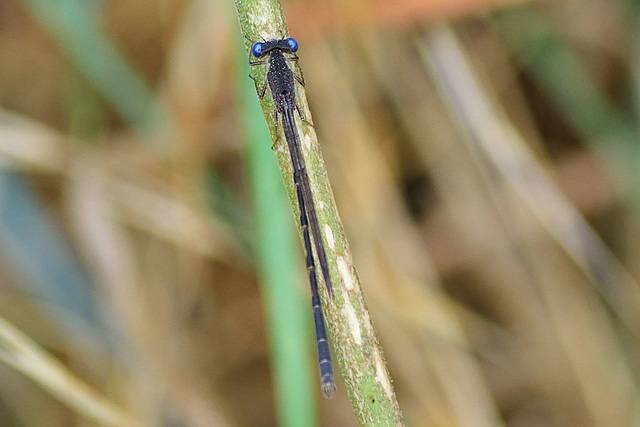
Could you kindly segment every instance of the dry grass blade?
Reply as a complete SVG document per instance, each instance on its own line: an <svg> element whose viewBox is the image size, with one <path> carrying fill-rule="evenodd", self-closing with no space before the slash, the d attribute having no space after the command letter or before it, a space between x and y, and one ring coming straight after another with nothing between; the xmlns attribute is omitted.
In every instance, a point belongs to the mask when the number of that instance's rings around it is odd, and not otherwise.
<svg viewBox="0 0 640 427"><path fill-rule="evenodd" d="M408 420L417 424L497 426L501 423L479 365L469 353L470 347L454 304L443 294L429 254L419 236L419 231L402 203L402 196L394 179L389 157L375 142L377 134L392 135L383 121L369 128L364 113L357 102L355 84L362 76L350 75L345 71L350 43L345 40L341 46L345 49L335 56L327 44L315 43L310 49L314 54L306 58L305 64L309 64L309 79L316 83L308 89L316 101L317 111L324 119L319 130L335 143L336 156L342 175L337 177L336 196L352 238L359 243L356 255L361 266L360 273L367 286L367 296L383 341L388 343L386 353L390 359L403 361L393 366L396 378L409 386L412 394L401 396L409 409ZM337 90L341 96L332 96L332 90ZM362 191L363 188L375 188L377 191ZM399 51L395 47L384 50ZM403 62L394 58L394 64Z"/></svg>
<svg viewBox="0 0 640 427"><path fill-rule="evenodd" d="M64 137L43 125L13 113L0 109L0 158L15 167L50 173L61 173L64 167Z"/></svg>
<svg viewBox="0 0 640 427"><path fill-rule="evenodd" d="M551 399L559 402L576 422L597 425L623 424L630 411L625 399L637 394L630 379L634 375L624 344L617 338L615 324L593 288L584 285L590 281L631 331L635 331L637 291L633 281L570 203L563 196L518 135L490 100L452 31L447 27L442 26L432 29L421 43L422 51L453 117L462 131L465 156L480 178L479 191L492 206L487 212L497 219L497 232L490 238L495 241L503 240L515 279L509 283L510 292L518 291L519 295L510 301L514 306L506 308L520 328L528 329L527 336L555 362L550 365L548 360L528 361L527 366L532 377L537 378L553 369L557 377L547 379L542 388ZM567 389L577 398L572 408L566 400ZM493 272L506 282L506 269ZM558 383L565 386L561 394L557 388ZM526 348L520 357L529 358ZM632 301L620 299L621 294ZM496 265L505 262L492 260Z"/></svg>
<svg viewBox="0 0 640 427"><path fill-rule="evenodd" d="M67 369L58 361L21 332L4 319L0 317L0 358L6 363L10 365L39 384L60 400L79 413L105 426L136 426L141 424L117 406L99 395Z"/></svg>
<svg viewBox="0 0 640 427"><path fill-rule="evenodd" d="M464 130L473 136L474 144L469 145L471 150L478 150L478 155L488 160L529 210L535 215L566 253L592 281L631 330L635 331L638 318L637 308L640 304L640 288L576 209L566 198L532 154L523 139L491 102L462 51L461 47L449 27L439 26L430 31L421 43L421 51L440 85L444 97L451 107Z"/></svg>

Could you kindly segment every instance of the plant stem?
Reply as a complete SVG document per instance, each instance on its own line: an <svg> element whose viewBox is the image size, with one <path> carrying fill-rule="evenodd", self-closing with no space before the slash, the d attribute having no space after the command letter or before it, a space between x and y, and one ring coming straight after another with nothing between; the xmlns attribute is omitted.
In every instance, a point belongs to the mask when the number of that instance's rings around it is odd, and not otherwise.
<svg viewBox="0 0 640 427"><path fill-rule="evenodd" d="M356 415L361 425L375 425L379 426L404 425L386 364L365 301L346 238L329 183L314 128L298 120L302 149L316 206L318 218L323 235L335 293L333 298L329 297L325 287L321 286L320 293L329 330L348 393ZM245 47L249 53L251 41L267 40L286 37L288 33L282 10L277 0L235 0L241 29L245 40ZM286 142L282 133L282 127L275 124L274 107L271 97L267 95L260 102L268 125L291 206L295 217L299 215L292 169ZM306 119L312 122L303 87L297 84L296 89L298 102ZM266 65L253 66L252 75L261 87L266 77ZM322 282L322 275L317 278Z"/></svg>

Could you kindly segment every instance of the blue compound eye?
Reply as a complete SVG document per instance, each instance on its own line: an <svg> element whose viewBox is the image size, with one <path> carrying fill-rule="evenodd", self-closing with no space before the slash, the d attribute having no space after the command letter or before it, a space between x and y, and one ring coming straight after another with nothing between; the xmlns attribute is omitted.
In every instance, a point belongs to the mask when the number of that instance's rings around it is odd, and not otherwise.
<svg viewBox="0 0 640 427"><path fill-rule="evenodd" d="M255 43L252 48L252 53L255 57L259 57L261 56L263 44L261 43Z"/></svg>
<svg viewBox="0 0 640 427"><path fill-rule="evenodd" d="M291 51L292 52L296 52L298 49L298 43L295 39L291 38L287 38L287 43Z"/></svg>

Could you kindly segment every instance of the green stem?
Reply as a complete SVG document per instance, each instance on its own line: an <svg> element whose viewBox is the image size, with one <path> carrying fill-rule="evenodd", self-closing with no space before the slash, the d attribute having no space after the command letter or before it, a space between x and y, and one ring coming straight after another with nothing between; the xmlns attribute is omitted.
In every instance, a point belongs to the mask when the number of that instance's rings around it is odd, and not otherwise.
<svg viewBox="0 0 640 427"><path fill-rule="evenodd" d="M334 299L329 298L325 287L321 286L320 292L325 316L348 393L356 415L361 425L378 425L382 426L403 425L401 415L389 373L366 305L357 273L354 266L346 237L335 204L315 132L312 126L298 121L302 149L317 210L318 219L322 230L335 293ZM283 12L277 0L235 0L241 29L245 40L246 52L250 51L251 41L266 40L283 37L288 34ZM295 217L299 215L289 155L280 125L276 126L272 98L267 95L261 101L263 112L272 137L274 147L291 206ZM297 98L306 120L312 121L303 87L297 84ZM251 72L257 82L264 82L266 77L266 66L255 66ZM322 282L322 275L317 278Z"/></svg>

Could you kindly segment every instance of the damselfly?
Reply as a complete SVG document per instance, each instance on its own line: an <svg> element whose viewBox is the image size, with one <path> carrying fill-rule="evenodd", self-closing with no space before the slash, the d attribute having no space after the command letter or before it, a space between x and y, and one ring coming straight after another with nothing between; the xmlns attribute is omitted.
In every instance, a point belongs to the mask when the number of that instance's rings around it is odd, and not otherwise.
<svg viewBox="0 0 640 427"><path fill-rule="evenodd" d="M309 227L311 227L316 252L324 280L330 296L333 297L333 291L327 259L304 159L302 153L298 131L295 120L296 110L302 121L306 121L296 100L295 85L296 80L304 87L304 82L301 76L297 76L288 65L288 62L299 60L295 53L298 49L298 42L292 38L276 39L255 43L251 50L253 56L262 60L250 61L251 66L268 64L267 80L258 91L260 99L264 97L268 84L275 106L275 122L277 127L279 117L284 133L293 166L293 175L300 214L300 223L303 234L304 246L306 254L306 264L310 282L322 392L325 397L330 398L334 396L336 389L324 318L319 297L315 263Z"/></svg>

